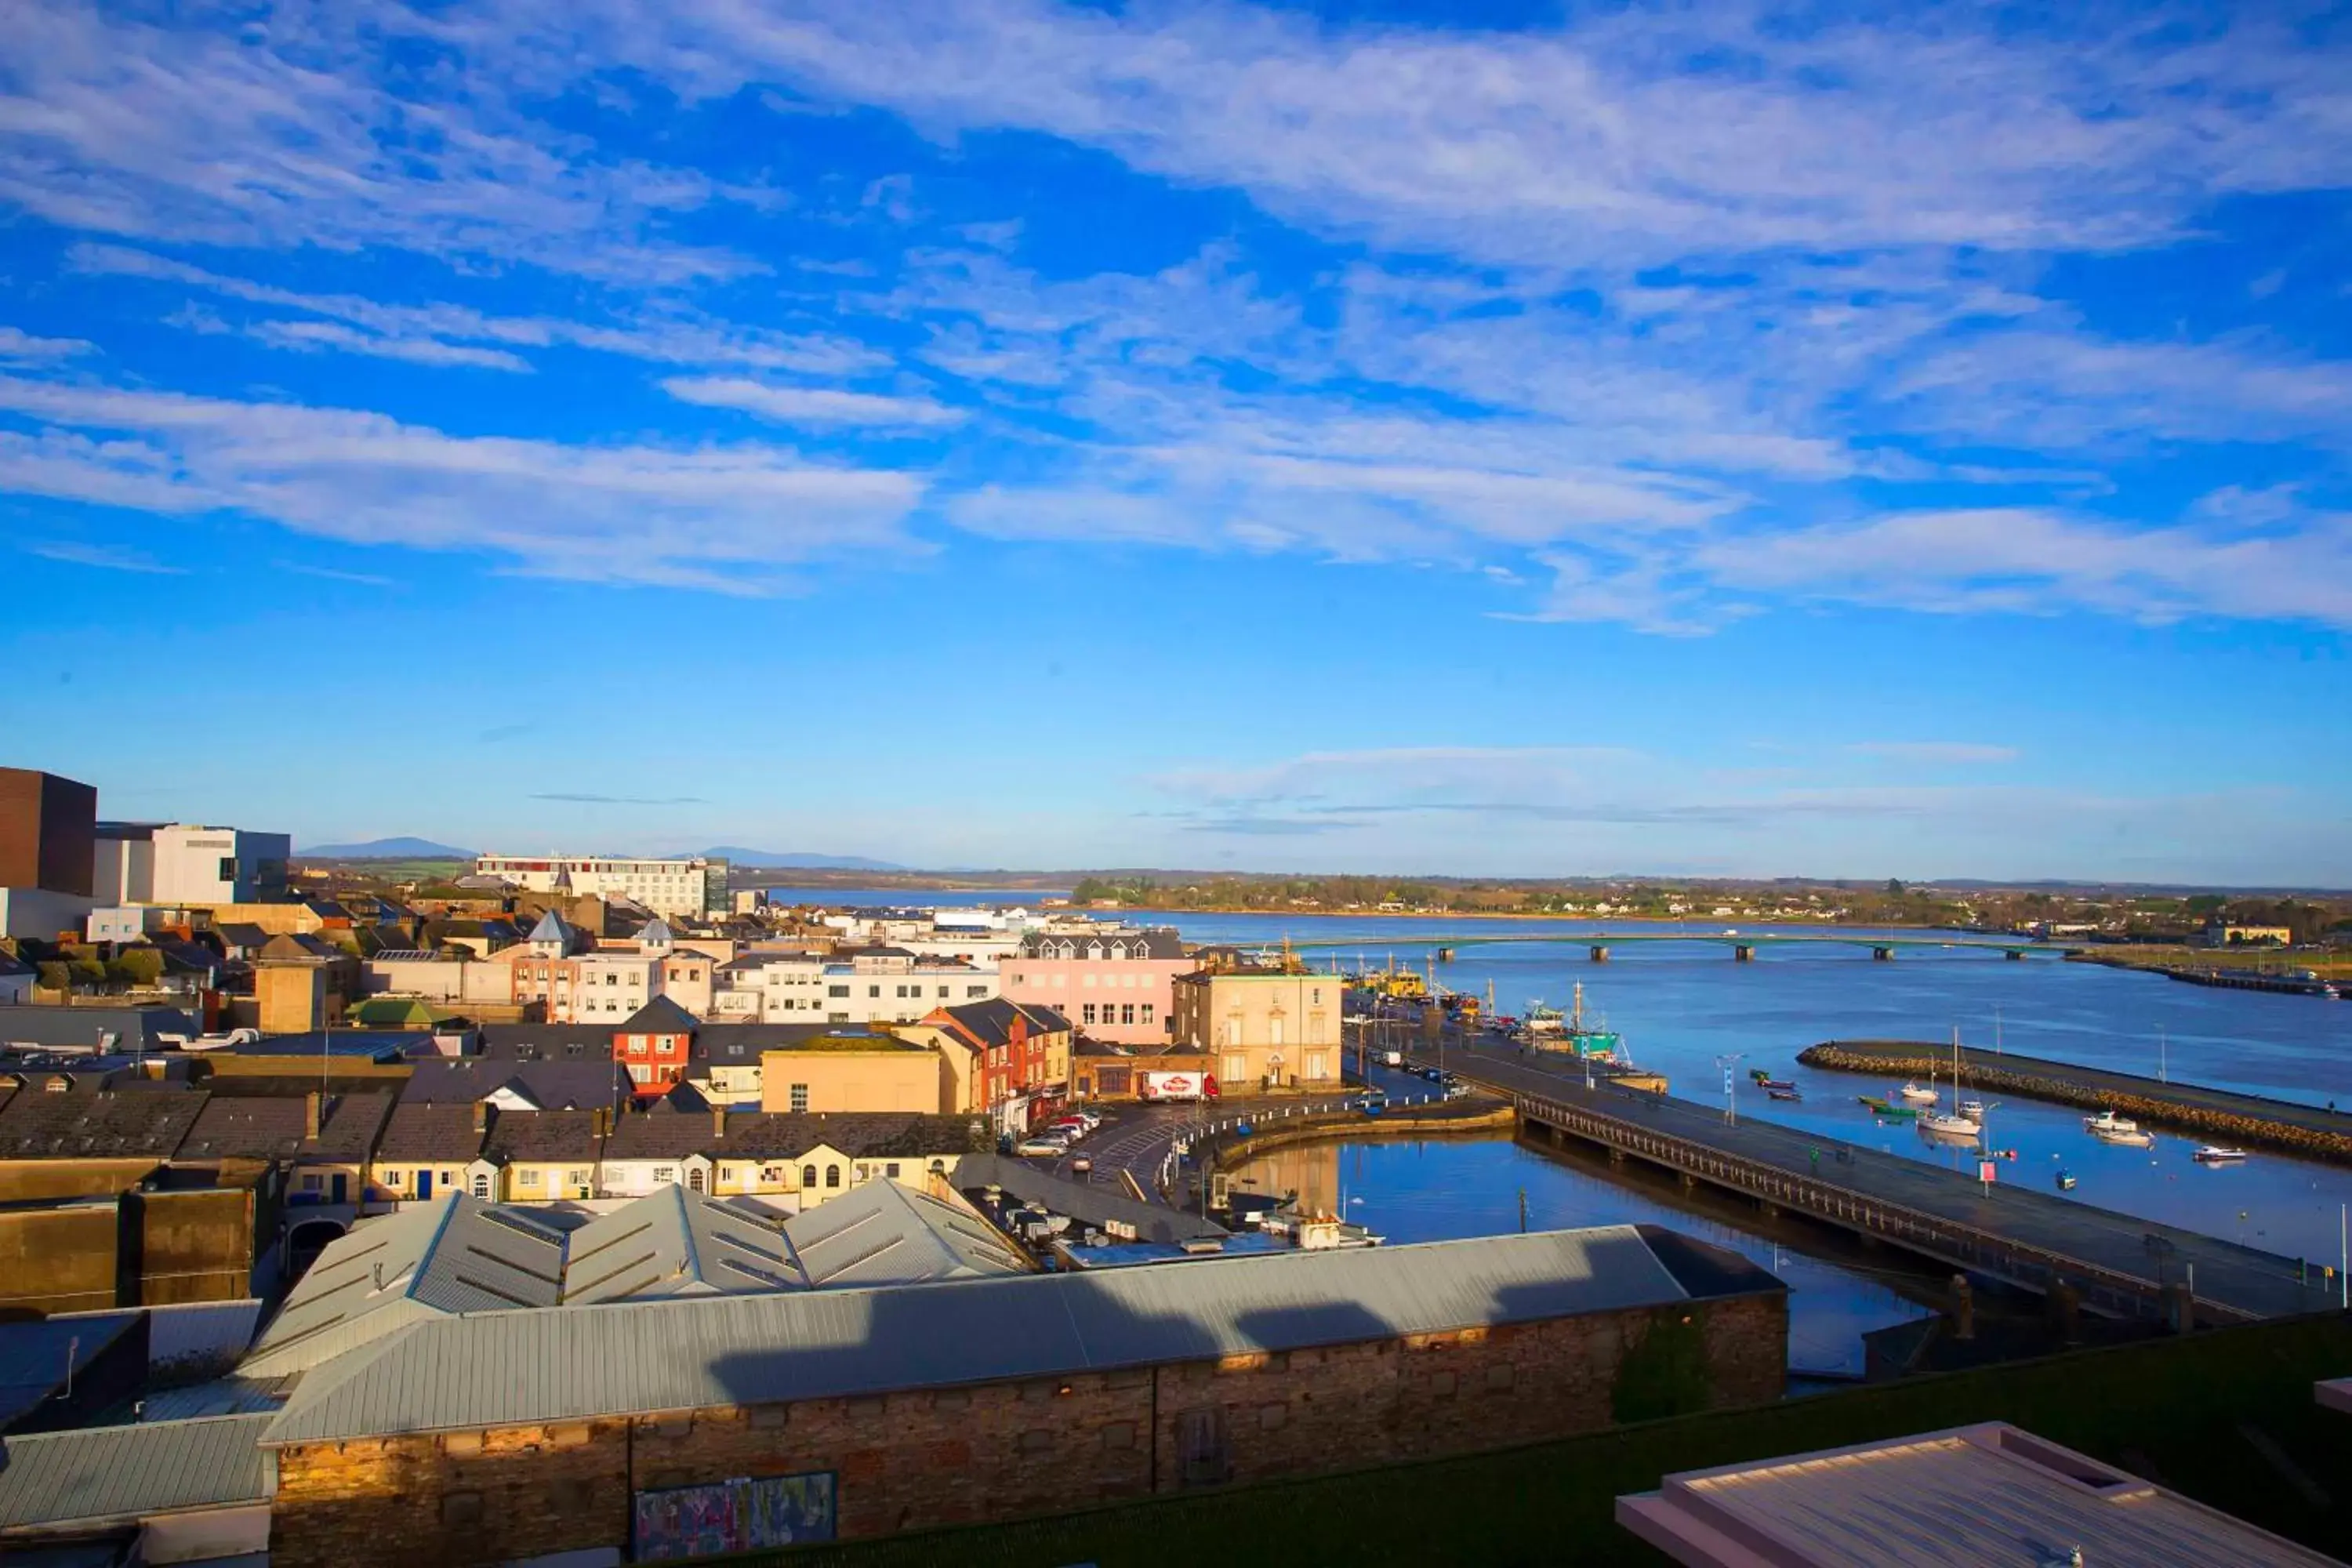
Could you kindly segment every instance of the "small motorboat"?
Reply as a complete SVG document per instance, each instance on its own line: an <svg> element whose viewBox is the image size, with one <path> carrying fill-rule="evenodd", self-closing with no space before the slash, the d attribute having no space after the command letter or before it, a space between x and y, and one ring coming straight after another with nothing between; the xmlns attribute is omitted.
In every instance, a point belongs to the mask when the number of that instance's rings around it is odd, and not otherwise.
<svg viewBox="0 0 2352 1568"><path fill-rule="evenodd" d="M1782 1084L1767 1086L1768 1099L1780 1101L1798 1101L1801 1100L1801 1094L1793 1085Z"/></svg>
<svg viewBox="0 0 2352 1568"><path fill-rule="evenodd" d="M1916 1121L1920 1115L1919 1109L1913 1107L1888 1104L1874 1113L1882 1119L1898 1121Z"/></svg>
<svg viewBox="0 0 2352 1568"><path fill-rule="evenodd" d="M1769 1092L1781 1090L1792 1090L1797 1088L1792 1080L1778 1080L1768 1077L1756 1079L1759 1086Z"/></svg>
<svg viewBox="0 0 2352 1568"><path fill-rule="evenodd" d="M1961 1100L1958 1107L1959 1111L1962 1115L1982 1121L1986 1108L1982 1101L1975 1100Z"/></svg>
<svg viewBox="0 0 2352 1568"><path fill-rule="evenodd" d="M2139 1131L2136 1121L2118 1117L2111 1110L2103 1111L2098 1116L2084 1118L2084 1130L2097 1135L2115 1133L2135 1133Z"/></svg>
<svg viewBox="0 0 2352 1568"><path fill-rule="evenodd" d="M2200 1147L2193 1152L2192 1158L2199 1163L2208 1164L2219 1164L2243 1162L2248 1158L2246 1152L2235 1148L2208 1145Z"/></svg>
<svg viewBox="0 0 2352 1568"><path fill-rule="evenodd" d="M1858 1101L1875 1113L1884 1114L1890 1109L1889 1102L1883 1098L1867 1095L1857 1096Z"/></svg>
<svg viewBox="0 0 2352 1568"><path fill-rule="evenodd" d="M2091 1128L2093 1134L2099 1142L2108 1145L2141 1148L2152 1147L2155 1142L2153 1135L2126 1122L2122 1128Z"/></svg>
<svg viewBox="0 0 2352 1568"><path fill-rule="evenodd" d="M2072 1191L2077 1184L2077 1180L2070 1171L2061 1169L2054 1173L2054 1184L2060 1191Z"/></svg>
<svg viewBox="0 0 2352 1568"><path fill-rule="evenodd" d="M1898 1091L1899 1098L1907 1102L1916 1105L1935 1105L1940 1098L1938 1091L1932 1088L1922 1088L1915 1084L1906 1082Z"/></svg>

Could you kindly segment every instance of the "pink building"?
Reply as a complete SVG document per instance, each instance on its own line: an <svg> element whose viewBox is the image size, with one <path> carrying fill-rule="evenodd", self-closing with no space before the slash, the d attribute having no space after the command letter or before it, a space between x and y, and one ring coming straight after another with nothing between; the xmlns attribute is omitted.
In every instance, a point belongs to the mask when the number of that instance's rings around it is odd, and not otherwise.
<svg viewBox="0 0 2352 1568"><path fill-rule="evenodd" d="M1086 1037L1152 1047L1168 1043L1174 978L1196 968L1173 930L1109 928L1082 934L1034 933L1024 937L1019 954L1000 961L1001 994L1008 1000L1050 1007L1063 1013Z"/></svg>

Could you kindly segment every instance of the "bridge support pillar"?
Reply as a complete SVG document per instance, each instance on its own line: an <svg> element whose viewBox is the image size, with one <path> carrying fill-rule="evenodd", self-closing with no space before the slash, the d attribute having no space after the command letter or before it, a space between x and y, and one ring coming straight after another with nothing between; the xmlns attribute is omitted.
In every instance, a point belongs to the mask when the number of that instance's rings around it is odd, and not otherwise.
<svg viewBox="0 0 2352 1568"><path fill-rule="evenodd" d="M1608 962L1610 955L1610 950L1607 946L1596 944L1590 948L1591 962L1602 963Z"/></svg>
<svg viewBox="0 0 2352 1568"><path fill-rule="evenodd" d="M1975 1332L1973 1292L1971 1283L1964 1274L1954 1274L1951 1282L1951 1316L1955 1339L1964 1342L1973 1340Z"/></svg>
<svg viewBox="0 0 2352 1568"><path fill-rule="evenodd" d="M1755 948L1748 944L1735 944L1733 951L1736 963L1752 963L1755 956Z"/></svg>
<svg viewBox="0 0 2352 1568"><path fill-rule="evenodd" d="M1894 957L1894 948L1887 946L1876 946L1872 949L1874 961L1884 962L1891 961Z"/></svg>
<svg viewBox="0 0 2352 1568"><path fill-rule="evenodd" d="M2165 1287L2166 1324L2173 1332L2184 1334L2193 1331L2195 1305L2192 1289L2187 1283L2176 1283Z"/></svg>

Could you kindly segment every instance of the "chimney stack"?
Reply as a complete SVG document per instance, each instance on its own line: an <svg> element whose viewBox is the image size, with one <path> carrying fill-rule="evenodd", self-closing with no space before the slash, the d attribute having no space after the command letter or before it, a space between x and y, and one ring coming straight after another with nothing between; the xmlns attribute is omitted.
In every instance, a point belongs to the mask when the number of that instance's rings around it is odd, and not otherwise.
<svg viewBox="0 0 2352 1568"><path fill-rule="evenodd" d="M473 1103L472 1127L475 1133L481 1134L488 1132L488 1108L487 1100L478 1100Z"/></svg>
<svg viewBox="0 0 2352 1568"><path fill-rule="evenodd" d="M324 1097L320 1091L310 1091L305 1095L305 1116L304 1137L306 1141L316 1142L320 1134Z"/></svg>

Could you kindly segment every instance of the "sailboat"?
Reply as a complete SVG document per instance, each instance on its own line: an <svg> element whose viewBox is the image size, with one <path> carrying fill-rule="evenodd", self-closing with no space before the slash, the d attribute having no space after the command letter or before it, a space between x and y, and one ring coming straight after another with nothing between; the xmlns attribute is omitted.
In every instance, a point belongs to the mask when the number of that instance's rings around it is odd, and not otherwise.
<svg viewBox="0 0 2352 1568"><path fill-rule="evenodd" d="M1930 1135L1960 1139L1976 1139L1982 1133L1982 1102L1963 1101L1954 1113L1931 1112L1922 1116L1919 1123L1923 1131ZM1953 1034L1953 1088L1956 1098L1959 1092L1960 1050L1958 1029L1955 1027Z"/></svg>
<svg viewBox="0 0 2352 1568"><path fill-rule="evenodd" d="M1922 1088L1907 1081L1898 1091L1899 1099L1916 1105L1929 1106L1937 1104L1940 1097L1937 1091L1931 1087Z"/></svg>

